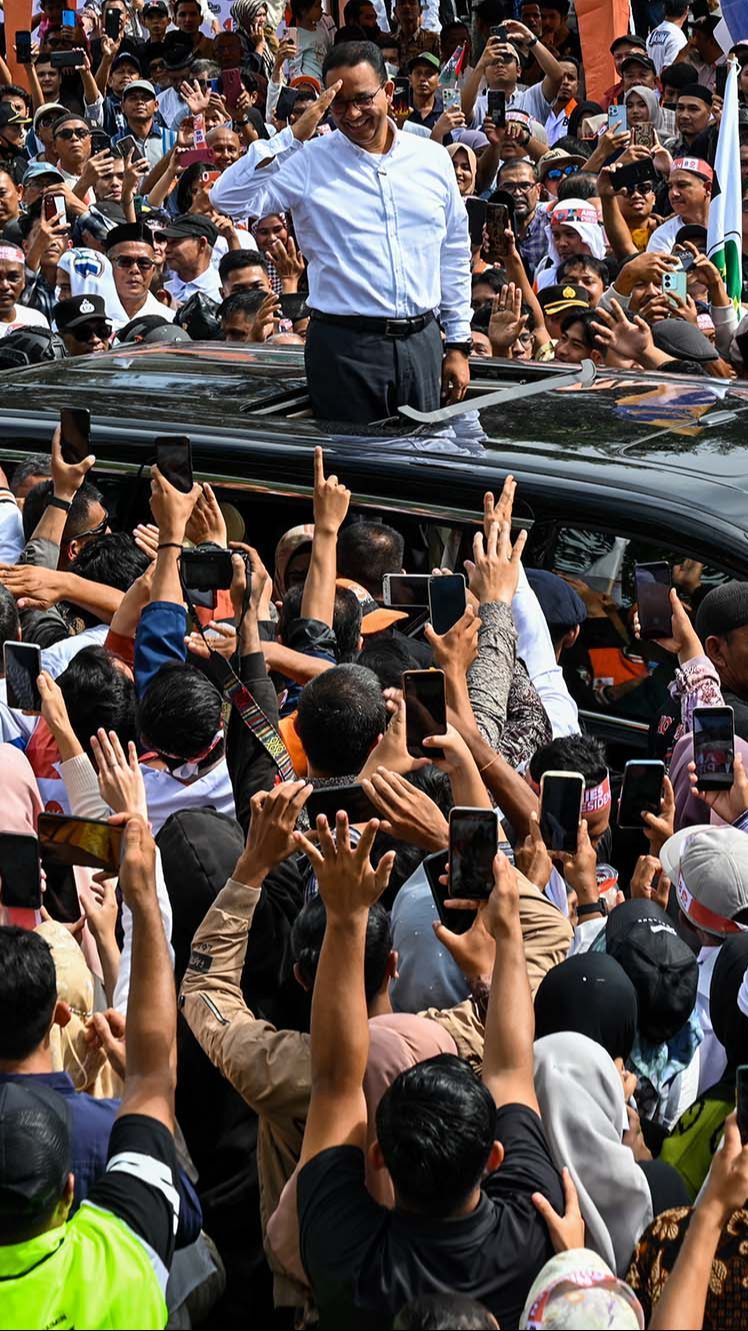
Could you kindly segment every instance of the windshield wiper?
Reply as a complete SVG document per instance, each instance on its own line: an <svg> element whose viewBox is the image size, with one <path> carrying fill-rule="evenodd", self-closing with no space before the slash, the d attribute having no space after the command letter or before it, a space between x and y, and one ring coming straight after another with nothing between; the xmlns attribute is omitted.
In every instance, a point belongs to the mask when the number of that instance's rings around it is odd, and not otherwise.
<svg viewBox="0 0 748 1331"><path fill-rule="evenodd" d="M478 412L484 408L507 403L575 384L586 388L594 382L596 375L595 365L589 360L584 360L573 372L556 375L530 384L508 387L484 394L465 398L460 402L429 412L424 412L406 405L398 407L399 414L421 423L437 425L469 412Z"/></svg>

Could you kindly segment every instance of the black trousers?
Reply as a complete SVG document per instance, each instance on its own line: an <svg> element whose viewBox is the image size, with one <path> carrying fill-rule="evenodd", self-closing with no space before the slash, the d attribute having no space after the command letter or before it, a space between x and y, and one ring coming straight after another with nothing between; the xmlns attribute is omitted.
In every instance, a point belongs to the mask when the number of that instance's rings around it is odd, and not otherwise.
<svg viewBox="0 0 748 1331"><path fill-rule="evenodd" d="M426 411L438 409L441 398L442 339L435 319L421 330L406 337L398 338L358 331L312 318L309 325L305 348L307 382L314 414L318 419L365 424L395 415L399 406L408 405Z"/></svg>

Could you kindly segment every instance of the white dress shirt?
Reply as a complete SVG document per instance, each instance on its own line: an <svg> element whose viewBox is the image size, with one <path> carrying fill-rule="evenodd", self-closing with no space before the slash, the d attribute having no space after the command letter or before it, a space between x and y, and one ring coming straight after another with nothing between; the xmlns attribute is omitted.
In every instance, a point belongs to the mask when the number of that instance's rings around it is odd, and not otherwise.
<svg viewBox="0 0 748 1331"><path fill-rule="evenodd" d="M553 738L580 733L578 709L567 688L561 667L557 662L549 630L538 599L528 581L524 568L520 564L520 574L517 591L512 601L512 614L517 634L517 654L524 662L530 678L540 697L552 727Z"/></svg>
<svg viewBox="0 0 748 1331"><path fill-rule="evenodd" d="M210 199L219 212L233 216L263 216L292 209L297 242L308 262L309 304L313 309L330 314L376 318L407 318L438 310L448 341L466 342L470 334L470 252L465 205L458 191L450 160L441 145L416 135L399 133L395 128L391 150L379 156L360 149L338 131L299 144L289 126L270 141L256 141L244 157L225 170L211 191ZM258 171L256 166L270 158L271 164Z"/></svg>
<svg viewBox="0 0 748 1331"><path fill-rule="evenodd" d="M197 278L184 281L174 272L165 284L165 288L174 297L178 304L184 304L196 292L201 292L210 298L220 302L222 298L221 291L221 282L217 270L210 262L208 266Z"/></svg>

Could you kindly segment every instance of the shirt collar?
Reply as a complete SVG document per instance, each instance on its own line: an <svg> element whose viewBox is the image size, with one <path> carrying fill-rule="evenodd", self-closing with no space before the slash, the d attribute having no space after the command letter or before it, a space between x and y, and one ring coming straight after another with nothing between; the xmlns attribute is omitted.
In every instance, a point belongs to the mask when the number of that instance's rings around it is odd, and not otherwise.
<svg viewBox="0 0 748 1331"><path fill-rule="evenodd" d="M20 1244L0 1245L0 1279L8 1279L23 1275L53 1254L65 1239L67 1226L60 1225Z"/></svg>
<svg viewBox="0 0 748 1331"><path fill-rule="evenodd" d="M396 152L400 150L402 135L392 118L388 117L388 122L393 132L393 141L388 151L383 154L374 154L362 149L340 131L338 132L343 142L355 156L373 165L390 161Z"/></svg>

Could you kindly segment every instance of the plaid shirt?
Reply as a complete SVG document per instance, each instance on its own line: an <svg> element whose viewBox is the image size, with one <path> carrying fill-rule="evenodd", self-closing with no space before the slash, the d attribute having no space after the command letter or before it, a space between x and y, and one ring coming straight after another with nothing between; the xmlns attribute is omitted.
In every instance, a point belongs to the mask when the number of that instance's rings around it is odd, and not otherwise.
<svg viewBox="0 0 748 1331"><path fill-rule="evenodd" d="M524 235L518 242L518 248L528 274L531 279L539 262L548 252L548 235L545 220L550 204L538 203L535 213Z"/></svg>

